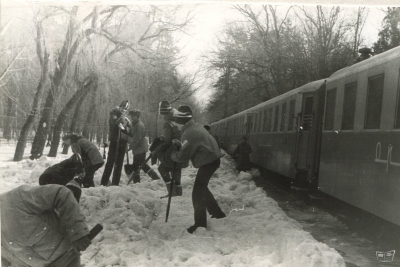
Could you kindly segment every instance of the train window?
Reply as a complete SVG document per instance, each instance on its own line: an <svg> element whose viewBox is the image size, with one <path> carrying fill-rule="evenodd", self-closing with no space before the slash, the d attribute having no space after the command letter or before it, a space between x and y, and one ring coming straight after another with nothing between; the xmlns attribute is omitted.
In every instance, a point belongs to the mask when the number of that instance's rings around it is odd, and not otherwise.
<svg viewBox="0 0 400 267"><path fill-rule="evenodd" d="M272 131L272 116L273 110L271 107L268 111L268 120L267 131L270 132Z"/></svg>
<svg viewBox="0 0 400 267"><path fill-rule="evenodd" d="M368 84L368 88L367 103L366 112L365 129L379 129L381 120L382 102L383 96L384 78L384 74L370 78L369 79Z"/></svg>
<svg viewBox="0 0 400 267"><path fill-rule="evenodd" d="M259 111L259 121L258 128L258 132L262 132L262 111Z"/></svg>
<svg viewBox="0 0 400 267"><path fill-rule="evenodd" d="M263 125L263 130L261 131L266 132L267 132L267 128L268 120L267 115L268 117L268 110L266 109L262 112L264 112Z"/></svg>
<svg viewBox="0 0 400 267"><path fill-rule="evenodd" d="M255 112L254 117L253 124L253 126L252 130L253 128L253 133L256 133L257 132L257 128L258 114L259 113Z"/></svg>
<svg viewBox="0 0 400 267"><path fill-rule="evenodd" d="M400 70L399 70L398 87L397 93L398 91L397 99L396 116L395 124L395 128L398 129L400 128Z"/></svg>
<svg viewBox="0 0 400 267"><path fill-rule="evenodd" d="M278 128L279 111L279 106L276 106L275 108L274 121L273 132L277 132Z"/></svg>
<svg viewBox="0 0 400 267"><path fill-rule="evenodd" d="M345 85L344 94L344 101L343 110L342 125L341 129L344 130L352 130L354 127L355 108L356 102L357 86L357 82Z"/></svg>
<svg viewBox="0 0 400 267"><path fill-rule="evenodd" d="M336 88L332 89L327 91L326 102L325 118L324 127L325 130L333 130L334 124L335 105L336 103Z"/></svg>
<svg viewBox="0 0 400 267"><path fill-rule="evenodd" d="M282 104L281 117L280 131L284 131L285 130L286 122L286 109L287 105L288 104L284 103Z"/></svg>
<svg viewBox="0 0 400 267"><path fill-rule="evenodd" d="M311 96L305 96L304 100L304 104L302 118L302 126L304 131L309 131L311 127L313 118L313 106L314 98Z"/></svg>
<svg viewBox="0 0 400 267"><path fill-rule="evenodd" d="M290 101L289 108L289 116L288 127L288 131L292 131L294 126L295 110L295 100L291 100L293 101Z"/></svg>

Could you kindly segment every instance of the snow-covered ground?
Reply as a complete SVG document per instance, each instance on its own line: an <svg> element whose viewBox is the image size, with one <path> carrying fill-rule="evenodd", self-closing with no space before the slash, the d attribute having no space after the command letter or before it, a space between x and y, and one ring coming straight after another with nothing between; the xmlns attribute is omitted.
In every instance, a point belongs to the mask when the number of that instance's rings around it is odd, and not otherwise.
<svg viewBox="0 0 400 267"><path fill-rule="evenodd" d="M91 246L82 253L82 264L87 267L128 266L160 266L164 267L173 266L232 266L267 267L271 266L282 267L345 267L344 261L337 251L315 240L308 232L304 231L298 222L290 218L279 208L277 203L266 195L262 189L255 186L251 176L259 175L257 170L247 173L235 174L233 160L227 155L222 158L221 166L210 181L209 187L227 217L222 219L208 219L208 229L199 228L191 235L185 229L194 223L191 193L197 169L190 166L182 171L183 197L173 197L168 222L165 221L167 198L160 199L167 191L162 180L153 181L142 173L142 183L127 186L127 177L123 173L120 187L99 187L100 180L104 167L95 173L95 188L83 189L80 205L90 227L100 222L105 229L94 239ZM23 184L37 185L39 176L45 168L60 161L69 156L60 154L55 158L44 157L34 161L28 159L31 146L26 147L24 160L16 163L12 161L16 144L9 145L2 143L0 147L0 194ZM44 156L49 151L47 147Z"/></svg>

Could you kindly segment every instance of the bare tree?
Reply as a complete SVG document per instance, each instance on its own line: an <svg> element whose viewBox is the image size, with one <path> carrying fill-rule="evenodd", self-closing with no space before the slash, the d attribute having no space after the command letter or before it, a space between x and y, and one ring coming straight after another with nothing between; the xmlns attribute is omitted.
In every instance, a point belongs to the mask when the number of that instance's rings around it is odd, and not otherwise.
<svg viewBox="0 0 400 267"><path fill-rule="evenodd" d="M32 106L32 109L25 123L22 128L17 145L14 156L14 161L19 161L22 159L26 145L28 135L32 128L38 113L39 108L48 78L49 68L49 54L46 47L45 40L43 37L43 32L42 21L38 21L36 24L37 37L36 38L36 50L38 58L40 63L41 71L41 75L39 83L37 87L35 95Z"/></svg>
<svg viewBox="0 0 400 267"><path fill-rule="evenodd" d="M60 135L62 131L62 127L68 114L72 109L80 98L85 98L90 91L96 89L98 85L98 77L96 73L91 73L85 80L82 84L81 88L78 89L73 96L68 102L58 116L54 127L53 138L49 154L50 157L55 157L57 154L58 147L60 143Z"/></svg>

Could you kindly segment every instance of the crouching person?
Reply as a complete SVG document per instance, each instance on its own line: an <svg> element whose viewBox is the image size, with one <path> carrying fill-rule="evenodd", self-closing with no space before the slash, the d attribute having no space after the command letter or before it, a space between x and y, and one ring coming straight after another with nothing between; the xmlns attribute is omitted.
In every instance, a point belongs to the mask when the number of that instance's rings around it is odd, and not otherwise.
<svg viewBox="0 0 400 267"><path fill-rule="evenodd" d="M39 180L39 185L56 184L65 185L73 179L77 174L81 178L83 178L85 174L84 170L84 166L81 158L79 154L74 154L68 159L64 160L49 167L40 175Z"/></svg>
<svg viewBox="0 0 400 267"><path fill-rule="evenodd" d="M192 118L192 111L190 106L180 106L177 113L174 116L176 122L183 125L181 141L174 139L173 142L175 149L172 153L172 159L176 162L182 162L191 160L194 167L198 169L193 188L192 195L192 199L194 210L194 225L187 229L188 233L192 233L199 227L207 227L207 210L212 218L224 218L226 216L219 206L214 197L208 188L208 184L215 171L219 168L222 155L216 141L201 124L195 123Z"/></svg>
<svg viewBox="0 0 400 267"><path fill-rule="evenodd" d="M169 196L171 188L171 184L172 178L174 181L172 192L172 196L182 196L181 173L181 169L188 167L188 161L180 163L175 163L171 158L172 152L175 150L172 144L172 140L175 139L180 140L181 136L181 133L179 129L179 125L175 122L174 115L177 111L176 109L172 108L168 101L161 101L159 107L159 114L164 116L163 133L162 138L160 138L161 142L151 153L152 156L156 156L160 162L158 169L166 185L168 192Z"/></svg>
<svg viewBox="0 0 400 267"><path fill-rule="evenodd" d="M71 146L73 152L78 154L81 156L82 160L85 170L85 174L82 180L83 187L87 188L94 187L94 175L96 171L104 165L104 161L102 156L99 150L95 144L86 139L82 136L72 133L68 133L62 137L64 144Z"/></svg>
<svg viewBox="0 0 400 267"><path fill-rule="evenodd" d="M62 260L63 264L56 267L80 267L80 255L79 251L83 251L89 246L91 242L88 236L89 230L84 216L80 210L78 202L75 196L80 196L80 187L73 181L64 186L60 185L52 185L36 186L22 185L4 194L0 195L1 209L1 246L2 266L31 267L53 267L52 262L57 259Z"/></svg>

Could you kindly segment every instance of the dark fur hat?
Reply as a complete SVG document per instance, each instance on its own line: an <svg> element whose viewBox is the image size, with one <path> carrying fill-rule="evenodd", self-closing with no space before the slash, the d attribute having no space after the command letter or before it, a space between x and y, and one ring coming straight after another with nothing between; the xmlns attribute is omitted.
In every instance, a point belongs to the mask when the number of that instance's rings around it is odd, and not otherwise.
<svg viewBox="0 0 400 267"><path fill-rule="evenodd" d="M181 124L186 124L191 118L192 120L192 110L190 106L188 105L181 105L178 109L178 111L174 116L176 123Z"/></svg>
<svg viewBox="0 0 400 267"><path fill-rule="evenodd" d="M172 106L171 105L168 101L164 100L159 103L159 114L162 115L166 115L172 110Z"/></svg>

